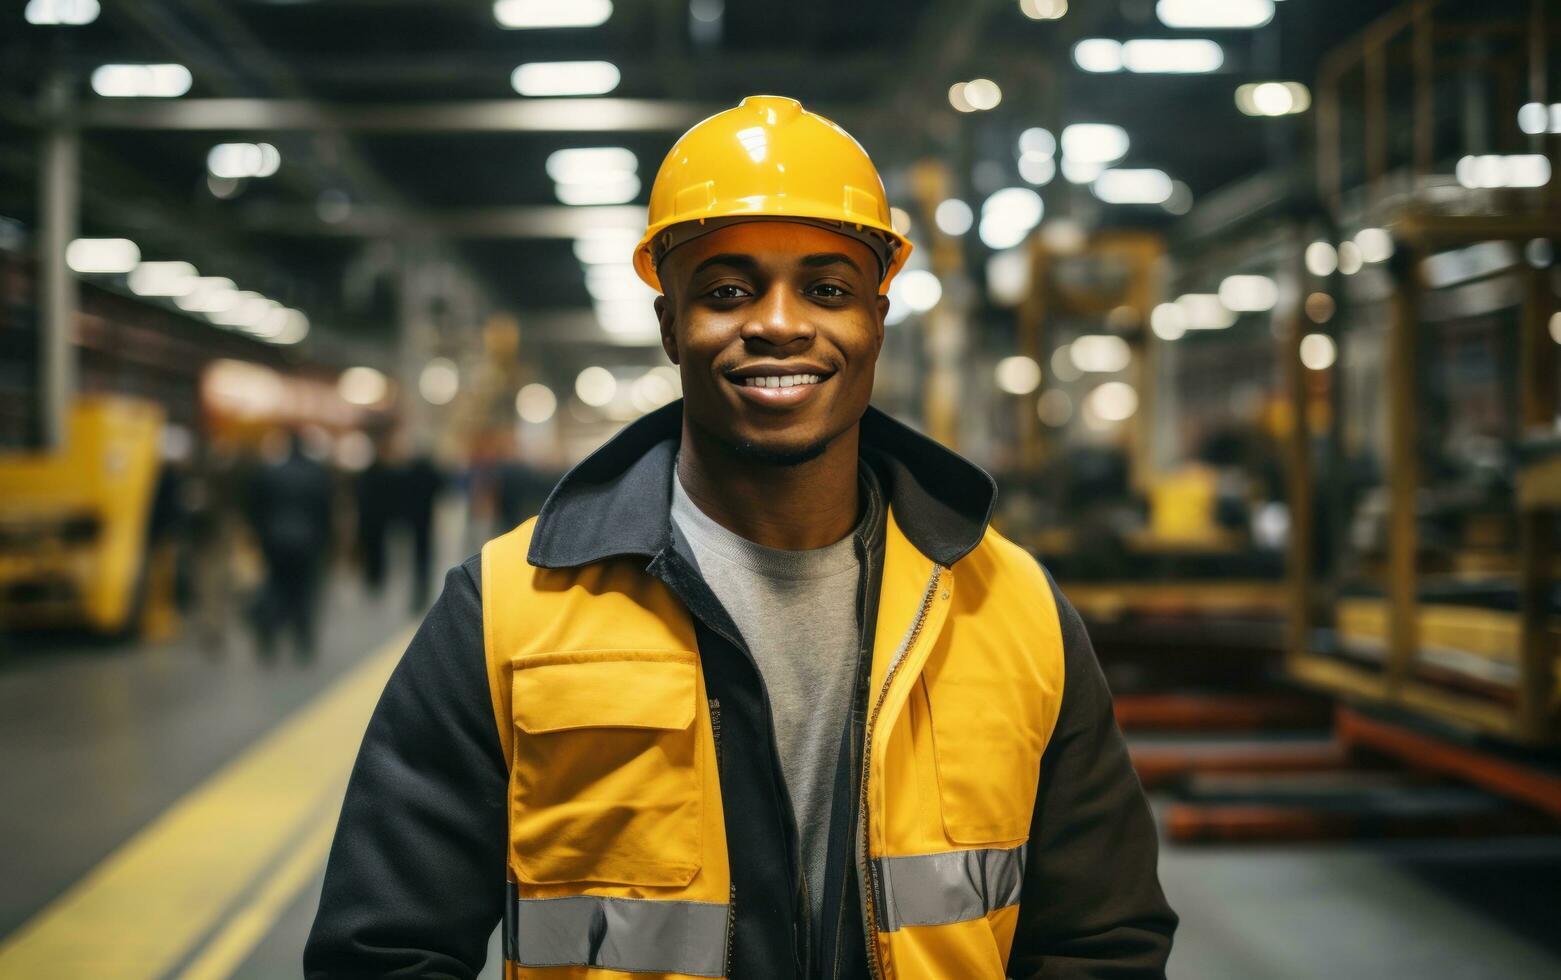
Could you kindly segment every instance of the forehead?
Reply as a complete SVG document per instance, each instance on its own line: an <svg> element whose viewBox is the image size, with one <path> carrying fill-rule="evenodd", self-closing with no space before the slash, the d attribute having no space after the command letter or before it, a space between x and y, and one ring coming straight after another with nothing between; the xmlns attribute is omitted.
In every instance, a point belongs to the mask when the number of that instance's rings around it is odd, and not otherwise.
<svg viewBox="0 0 1561 980"><path fill-rule="evenodd" d="M864 273L876 273L877 259L871 249L860 241L815 225L789 221L749 221L724 226L690 241L672 251L664 264L682 275L706 259L719 255L741 255L761 265L778 269L788 267L804 257L821 254L838 253L848 255Z"/></svg>

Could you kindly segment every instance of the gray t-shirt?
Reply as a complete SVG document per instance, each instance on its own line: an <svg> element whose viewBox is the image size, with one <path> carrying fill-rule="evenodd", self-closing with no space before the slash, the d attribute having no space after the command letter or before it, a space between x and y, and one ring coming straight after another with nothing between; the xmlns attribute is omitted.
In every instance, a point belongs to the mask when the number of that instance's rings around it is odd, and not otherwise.
<svg viewBox="0 0 1561 980"><path fill-rule="evenodd" d="M671 517L688 544L701 575L732 618L755 659L768 691L783 775L793 803L815 924L821 919L833 784L857 668L859 563L852 534L819 550L792 551L761 546L728 530L702 512L675 477Z"/></svg>

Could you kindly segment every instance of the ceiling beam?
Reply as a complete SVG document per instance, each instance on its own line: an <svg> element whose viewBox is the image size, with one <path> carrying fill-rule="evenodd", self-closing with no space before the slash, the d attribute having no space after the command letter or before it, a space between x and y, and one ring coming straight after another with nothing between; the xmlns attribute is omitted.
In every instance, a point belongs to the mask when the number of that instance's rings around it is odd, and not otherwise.
<svg viewBox="0 0 1561 980"><path fill-rule="evenodd" d="M329 104L300 99L217 98L168 100L100 100L83 105L77 122L86 129L240 132L245 131L300 131L437 133L460 132L534 132L681 131L721 108L696 103L641 99L505 99L395 105Z"/></svg>
<svg viewBox="0 0 1561 980"><path fill-rule="evenodd" d="M341 220L326 223L311 208L259 207L244 212L238 222L246 231L301 237L400 237L431 233L443 239L571 239L592 228L643 229L646 219L645 207L631 205L590 207L540 206L485 207L460 209L392 208L369 205L354 206Z"/></svg>

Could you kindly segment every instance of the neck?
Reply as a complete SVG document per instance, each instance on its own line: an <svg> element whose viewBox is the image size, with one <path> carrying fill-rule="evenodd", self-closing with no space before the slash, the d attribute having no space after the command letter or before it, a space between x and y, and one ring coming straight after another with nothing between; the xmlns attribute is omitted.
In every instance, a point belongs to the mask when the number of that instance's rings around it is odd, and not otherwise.
<svg viewBox="0 0 1561 980"><path fill-rule="evenodd" d="M745 459L691 427L685 416L677 473L686 493L700 510L726 529L766 548L808 550L828 546L846 537L855 528L860 508L858 473L859 425L836 437L819 457L794 466L766 466Z"/></svg>

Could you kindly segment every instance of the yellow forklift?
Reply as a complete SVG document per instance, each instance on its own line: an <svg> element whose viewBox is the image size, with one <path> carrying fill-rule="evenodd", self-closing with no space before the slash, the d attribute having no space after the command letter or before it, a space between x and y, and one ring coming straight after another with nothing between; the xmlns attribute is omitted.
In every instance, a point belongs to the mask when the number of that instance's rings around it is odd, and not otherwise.
<svg viewBox="0 0 1561 980"><path fill-rule="evenodd" d="M160 449L164 415L160 406L138 399L107 394L78 397L69 414L68 437L60 449L0 454L0 623L9 629L80 628L108 636L139 631L149 607L167 604L148 601L151 593L169 591L155 587L156 562L149 560L148 530L160 473Z"/></svg>

